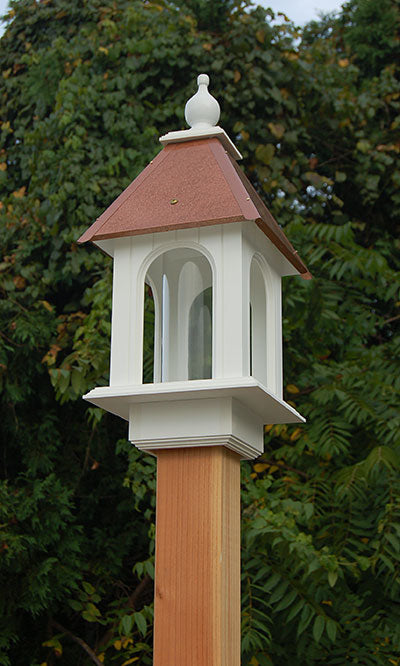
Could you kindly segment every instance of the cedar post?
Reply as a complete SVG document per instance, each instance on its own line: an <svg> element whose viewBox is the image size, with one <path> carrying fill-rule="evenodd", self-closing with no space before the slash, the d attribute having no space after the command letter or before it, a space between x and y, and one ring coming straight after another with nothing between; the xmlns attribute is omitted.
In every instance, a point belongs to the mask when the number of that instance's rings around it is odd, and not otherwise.
<svg viewBox="0 0 400 666"><path fill-rule="evenodd" d="M157 451L158 466L157 477L156 551L154 666L240 666L240 456L221 446L211 447L187 448Z"/></svg>

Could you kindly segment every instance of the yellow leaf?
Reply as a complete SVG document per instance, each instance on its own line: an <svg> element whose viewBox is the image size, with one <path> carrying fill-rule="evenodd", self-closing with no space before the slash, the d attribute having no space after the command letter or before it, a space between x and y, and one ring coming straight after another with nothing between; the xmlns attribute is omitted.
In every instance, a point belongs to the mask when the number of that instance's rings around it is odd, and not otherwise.
<svg viewBox="0 0 400 666"><path fill-rule="evenodd" d="M212 49L212 44L210 43L203 43L203 49L205 49L207 51L211 51Z"/></svg>
<svg viewBox="0 0 400 666"><path fill-rule="evenodd" d="M270 464L262 463L256 463L253 468L255 472L260 473L268 469L269 465Z"/></svg>
<svg viewBox="0 0 400 666"><path fill-rule="evenodd" d="M24 196L26 189L25 185L24 187L23 185L20 189L13 192L13 196L16 198L21 198Z"/></svg>
<svg viewBox="0 0 400 666"><path fill-rule="evenodd" d="M290 385L287 385L286 389L288 393L295 394L299 393L299 389L294 385L292 384L288 384Z"/></svg>
<svg viewBox="0 0 400 666"><path fill-rule="evenodd" d="M264 31L260 29L261 30L256 31L255 35L258 42L259 41L260 43L264 43L265 39L265 33Z"/></svg>
<svg viewBox="0 0 400 666"><path fill-rule="evenodd" d="M247 141L248 140L250 135L249 134L247 131L243 130L241 132L241 136L244 141Z"/></svg>
<svg viewBox="0 0 400 666"><path fill-rule="evenodd" d="M5 171L7 168L7 164L6 162L2 162L1 164L0 162L0 169L1 171Z"/></svg>
<svg viewBox="0 0 400 666"><path fill-rule="evenodd" d="M235 70L234 73L234 82L237 83L241 78L241 73L237 70Z"/></svg>
<svg viewBox="0 0 400 666"><path fill-rule="evenodd" d="M6 70L4 70L2 74L4 79L6 79L10 76L12 69L10 68Z"/></svg>
<svg viewBox="0 0 400 666"><path fill-rule="evenodd" d="M271 466L269 471L270 471L271 474L278 470L279 469L278 466L272 465L274 466Z"/></svg>
<svg viewBox="0 0 400 666"><path fill-rule="evenodd" d="M119 639L117 639L114 643L114 645L113 643L115 649L117 650L121 650L122 645L122 641Z"/></svg>
<svg viewBox="0 0 400 666"><path fill-rule="evenodd" d="M287 52L283 52L283 54L287 59L291 61L295 61L299 58L299 54L295 52L291 51L285 51Z"/></svg>
<svg viewBox="0 0 400 666"><path fill-rule="evenodd" d="M323 600L322 603L329 606L332 606L332 601L330 600Z"/></svg>
<svg viewBox="0 0 400 666"><path fill-rule="evenodd" d="M349 64L349 59L347 58L343 58L338 61L339 66L343 68L347 67Z"/></svg>
<svg viewBox="0 0 400 666"><path fill-rule="evenodd" d="M49 640L42 643L42 646L45 647L53 648L54 651L56 656L59 657L62 655L62 646L60 642L57 638L53 637L53 638Z"/></svg>
<svg viewBox="0 0 400 666"><path fill-rule="evenodd" d="M362 539L361 537L361 541L365 544L368 544L369 540L369 538L364 537Z"/></svg>
<svg viewBox="0 0 400 666"><path fill-rule="evenodd" d="M356 148L364 154L368 152L371 147L371 146L368 140L364 139L361 139L357 142L356 147Z"/></svg>
<svg viewBox="0 0 400 666"><path fill-rule="evenodd" d="M300 437L301 433L302 432L300 428L296 428L292 434L291 433L290 439L291 441L295 441L296 440Z"/></svg>
<svg viewBox="0 0 400 666"><path fill-rule="evenodd" d="M105 655L105 653L100 653L102 654L98 654L97 657L100 662L104 663Z"/></svg>
<svg viewBox="0 0 400 666"><path fill-rule="evenodd" d="M105 47L100 46L98 49L98 51L107 55L109 51L107 51L109 50Z"/></svg>
<svg viewBox="0 0 400 666"><path fill-rule="evenodd" d="M283 125L279 124L275 124L271 122L267 124L271 132L276 138L280 139L283 135L285 131L285 127Z"/></svg>
<svg viewBox="0 0 400 666"><path fill-rule="evenodd" d="M273 424L269 424L264 426L264 432L268 433L268 431L269 433L274 426L273 425Z"/></svg>
<svg viewBox="0 0 400 666"><path fill-rule="evenodd" d="M49 302L45 300L41 300L40 302L45 308L46 309L50 312L52 312L53 311L53 307Z"/></svg>
<svg viewBox="0 0 400 666"><path fill-rule="evenodd" d="M127 665L132 663L138 661L139 657L134 657L132 658L127 660L123 662L122 666L127 666Z"/></svg>
<svg viewBox="0 0 400 666"><path fill-rule="evenodd" d="M250 478L254 479L257 478L257 474L255 473L251 473L250 476Z"/></svg>
<svg viewBox="0 0 400 666"><path fill-rule="evenodd" d="M276 148L273 144L270 143L265 145L261 144L257 146L256 151L256 158L266 165L270 164L274 156Z"/></svg>
<svg viewBox="0 0 400 666"><path fill-rule="evenodd" d="M250 666L259 666L259 661L256 659L257 658L253 656L250 662Z"/></svg>

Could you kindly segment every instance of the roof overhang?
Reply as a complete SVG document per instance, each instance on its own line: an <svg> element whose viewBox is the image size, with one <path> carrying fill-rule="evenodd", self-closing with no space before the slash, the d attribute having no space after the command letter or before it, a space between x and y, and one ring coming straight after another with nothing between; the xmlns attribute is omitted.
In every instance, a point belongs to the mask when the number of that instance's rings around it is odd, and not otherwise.
<svg viewBox="0 0 400 666"><path fill-rule="evenodd" d="M274 245L304 278L311 277L305 265L289 241L232 155L215 135L204 138L168 143L164 148L79 239L79 244L90 240L97 243L108 239L181 229L216 225L244 221L254 221Z"/></svg>

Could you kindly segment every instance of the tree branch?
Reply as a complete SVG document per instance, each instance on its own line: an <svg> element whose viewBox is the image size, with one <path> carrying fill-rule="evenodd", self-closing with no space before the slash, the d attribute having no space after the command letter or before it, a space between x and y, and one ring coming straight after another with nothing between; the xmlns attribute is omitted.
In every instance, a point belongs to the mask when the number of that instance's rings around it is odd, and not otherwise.
<svg viewBox="0 0 400 666"><path fill-rule="evenodd" d="M51 620L51 623L54 628L70 637L71 639L83 648L83 649L97 666L105 666L96 655L92 649L84 640L80 638L64 627L55 620Z"/></svg>
<svg viewBox="0 0 400 666"><path fill-rule="evenodd" d="M127 605L135 611L135 605L141 595L152 580L150 576L147 573L128 598ZM98 642L98 646L102 646L108 643L111 639L113 635L115 628L115 623L110 627L109 627L105 633Z"/></svg>
<svg viewBox="0 0 400 666"><path fill-rule="evenodd" d="M382 322L381 326L383 326L396 320L400 319L400 314L395 316L394 316Z"/></svg>
<svg viewBox="0 0 400 666"><path fill-rule="evenodd" d="M290 466L285 463L281 461L276 461L269 459L262 458L262 461L272 466L281 467L279 468L286 469L292 471L308 480L310 476L306 473L300 470Z"/></svg>
<svg viewBox="0 0 400 666"><path fill-rule="evenodd" d="M136 602L137 602L140 596L144 591L151 581L151 577L147 574L142 579L128 599L128 603L129 607L135 609Z"/></svg>

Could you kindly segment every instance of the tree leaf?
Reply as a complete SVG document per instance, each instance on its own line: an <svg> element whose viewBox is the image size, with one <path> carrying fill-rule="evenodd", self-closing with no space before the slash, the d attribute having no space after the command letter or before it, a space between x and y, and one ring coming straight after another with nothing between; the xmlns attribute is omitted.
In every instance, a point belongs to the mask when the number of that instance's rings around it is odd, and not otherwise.
<svg viewBox="0 0 400 666"><path fill-rule="evenodd" d="M314 621L313 630L313 634L314 640L318 643L321 637L325 627L325 620L323 616L319 615L317 615Z"/></svg>
<svg viewBox="0 0 400 666"><path fill-rule="evenodd" d="M147 627L147 623L145 618L142 613L136 612L135 611L134 616L135 622L142 636L146 636Z"/></svg>

